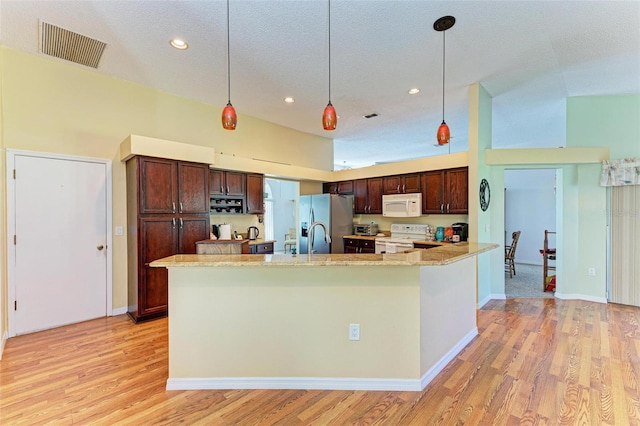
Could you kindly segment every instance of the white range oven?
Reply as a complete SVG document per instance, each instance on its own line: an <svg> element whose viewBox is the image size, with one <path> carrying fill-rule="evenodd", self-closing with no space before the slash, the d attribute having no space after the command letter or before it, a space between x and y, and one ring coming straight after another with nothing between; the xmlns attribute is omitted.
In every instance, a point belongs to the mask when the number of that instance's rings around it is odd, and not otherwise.
<svg viewBox="0 0 640 426"><path fill-rule="evenodd" d="M414 248L414 241L426 239L426 235L429 230L430 226L426 224L391 224L391 237L379 237L375 239L375 254L402 252Z"/></svg>

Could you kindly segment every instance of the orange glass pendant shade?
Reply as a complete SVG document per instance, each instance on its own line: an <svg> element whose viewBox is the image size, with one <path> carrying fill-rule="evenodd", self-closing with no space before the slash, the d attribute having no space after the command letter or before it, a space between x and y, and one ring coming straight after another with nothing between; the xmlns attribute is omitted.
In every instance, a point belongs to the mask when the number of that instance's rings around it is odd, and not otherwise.
<svg viewBox="0 0 640 426"><path fill-rule="evenodd" d="M442 123L439 127L437 131L437 139L438 145L445 145L449 143L450 139L450 130L448 126L445 122L446 121L442 121Z"/></svg>
<svg viewBox="0 0 640 426"><path fill-rule="evenodd" d="M336 111L330 100L324 110L322 118L322 122L324 130L332 131L336 129L337 121L337 116Z"/></svg>
<svg viewBox="0 0 640 426"><path fill-rule="evenodd" d="M222 117L222 124L224 129L229 130L235 130L237 122L237 117L235 109L230 102L223 108Z"/></svg>

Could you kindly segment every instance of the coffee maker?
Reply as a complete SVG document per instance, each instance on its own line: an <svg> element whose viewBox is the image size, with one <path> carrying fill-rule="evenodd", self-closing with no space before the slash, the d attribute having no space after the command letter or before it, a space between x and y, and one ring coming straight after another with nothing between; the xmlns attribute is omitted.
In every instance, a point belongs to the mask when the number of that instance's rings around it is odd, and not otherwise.
<svg viewBox="0 0 640 426"><path fill-rule="evenodd" d="M453 234L452 241L455 242L460 242L467 241L468 239L468 224L466 223L453 223L452 226L453 230Z"/></svg>

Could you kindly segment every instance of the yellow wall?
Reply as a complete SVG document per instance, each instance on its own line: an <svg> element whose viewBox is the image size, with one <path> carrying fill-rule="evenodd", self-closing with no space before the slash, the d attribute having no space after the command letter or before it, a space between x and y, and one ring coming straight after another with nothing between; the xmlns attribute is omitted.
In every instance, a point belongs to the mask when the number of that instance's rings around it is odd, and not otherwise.
<svg viewBox="0 0 640 426"><path fill-rule="evenodd" d="M231 132L223 130L220 123L221 107L204 104L106 76L82 67L2 48L1 52L0 77L2 81L2 148L111 159L113 167L113 226L126 226L125 169L119 158L119 144L131 134L216 148L216 156L253 158L290 163L305 168L329 171L333 168L333 140L303 133L240 114L237 131ZM126 237L113 235L113 309L127 307ZM3 266L2 286L3 298L8 288ZM0 331L6 331L6 312L3 312ZM6 212L3 195L0 219L4 222ZM1 170L3 171L5 162L3 149ZM7 188L2 171L2 188ZM2 263L7 262L3 246Z"/></svg>
<svg viewBox="0 0 640 426"><path fill-rule="evenodd" d="M3 231L7 229L6 220L6 183L5 174L6 154L4 142L4 132L3 109L4 102L3 93L3 83L4 79L1 71L4 59L3 49L0 49L0 225ZM6 310L8 306L7 299L7 272L6 268L7 264L6 247L7 241L5 232L0 232L0 360L2 357L2 350L6 333L8 329L7 314Z"/></svg>

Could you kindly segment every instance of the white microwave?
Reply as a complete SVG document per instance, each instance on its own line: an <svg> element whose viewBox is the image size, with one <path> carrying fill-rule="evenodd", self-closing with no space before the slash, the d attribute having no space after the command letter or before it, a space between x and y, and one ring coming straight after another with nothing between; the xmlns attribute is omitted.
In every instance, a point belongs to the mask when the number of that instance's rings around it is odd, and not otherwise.
<svg viewBox="0 0 640 426"><path fill-rule="evenodd" d="M390 217L418 217L421 215L422 207L422 193L411 193L407 194L402 194L382 195L382 206L383 216Z"/></svg>

